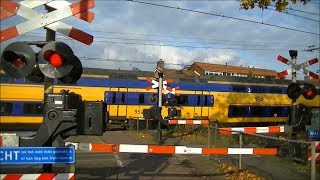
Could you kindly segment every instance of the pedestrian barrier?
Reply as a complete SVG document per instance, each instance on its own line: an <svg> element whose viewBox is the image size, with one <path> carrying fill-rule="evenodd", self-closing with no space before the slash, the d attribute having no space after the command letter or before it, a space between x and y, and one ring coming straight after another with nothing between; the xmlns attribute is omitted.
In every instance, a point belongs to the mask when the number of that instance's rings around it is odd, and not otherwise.
<svg viewBox="0 0 320 180"><path fill-rule="evenodd" d="M41 180L63 180L75 180L74 173L42 173L40 174L0 174L0 180L30 180L34 179Z"/></svg>
<svg viewBox="0 0 320 180"><path fill-rule="evenodd" d="M315 156L315 160L320 162L320 141L315 141L315 153L316 151ZM311 153L311 143L308 147L308 151L307 158L308 161L311 161L312 154Z"/></svg>
<svg viewBox="0 0 320 180"><path fill-rule="evenodd" d="M193 125L191 124L198 125L207 125L209 124L209 120L168 120L168 124L171 125L183 124L188 125Z"/></svg>
<svg viewBox="0 0 320 180"><path fill-rule="evenodd" d="M205 147L201 148L195 148L184 146L170 146L148 145L143 145L121 144L104 144L82 143L66 142L65 146L69 145L73 145L75 148L75 150L86 151L114 153L112 152L129 153L135 153L158 154L167 154L171 155L176 154L188 154L217 155L240 154L268 155L277 155L277 148L209 148Z"/></svg>
<svg viewBox="0 0 320 180"><path fill-rule="evenodd" d="M270 126L266 127L241 127L223 128L219 128L218 131L220 134L225 135L238 134L240 132L255 134L263 133L272 134L282 133L285 132L284 127L285 126Z"/></svg>

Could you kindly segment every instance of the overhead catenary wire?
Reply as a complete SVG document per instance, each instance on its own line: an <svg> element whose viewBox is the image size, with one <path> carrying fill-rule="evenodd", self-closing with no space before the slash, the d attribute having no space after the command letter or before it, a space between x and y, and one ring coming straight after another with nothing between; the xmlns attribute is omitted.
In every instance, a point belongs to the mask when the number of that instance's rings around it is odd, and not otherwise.
<svg viewBox="0 0 320 180"><path fill-rule="evenodd" d="M183 45L166 44L160 43L161 44L151 43L147 43L129 42L114 41L102 40L94 40L94 42L99 43L117 44L128 45L150 46L165 47L187 48L194 49L213 49L232 50L239 50L258 51L288 51L288 49L284 49L266 48L251 48L245 47L247 48L235 47L221 47L205 46L201 46ZM24 36L36 37L40 37L42 36L25 35ZM57 37L57 39L64 39L66 40L70 38L65 38ZM219 45L233 45L231 44L216 44ZM297 51L305 51L305 49L300 49ZM249 46L247 45L243 44L242 46ZM251 45L254 46L258 46L256 45Z"/></svg>
<svg viewBox="0 0 320 180"><path fill-rule="evenodd" d="M302 30L288 27L278 25L267 23L255 21L247 19L240 18L229 16L226 15L213 13L196 10L179 7L177 7L166 5L149 2L133 0L126 0L134 3L138 3L152 6L156 6L166 8L174 9L182 11L186 11L195 13L208 15L220 17L225 18L242 21L250 23L260 24L263 25L273 27L284 29L298 32L310 34L319 36L320 34L318 33L307 31Z"/></svg>
<svg viewBox="0 0 320 180"><path fill-rule="evenodd" d="M129 38L117 37L103 36L96 36L93 38L98 39L113 39L117 40L130 41L130 42L135 41L145 41L163 43L163 42L172 43L177 43L196 44L207 44L226 45L232 45L251 46L276 46L274 45L288 46L293 47L291 46L300 47L306 47L306 44L290 44L271 42L258 42L238 41L226 40L222 40L216 39L214 42L212 38L212 41L183 41L173 40L153 39L149 39ZM23 35L21 36L38 37L44 37L31 34L28 35ZM239 42L237 43L224 43L218 42L216 41L229 42ZM71 38L61 35L61 36L69 39ZM95 42L99 42L103 40L95 40ZM255 43L259 43L260 44L255 44Z"/></svg>

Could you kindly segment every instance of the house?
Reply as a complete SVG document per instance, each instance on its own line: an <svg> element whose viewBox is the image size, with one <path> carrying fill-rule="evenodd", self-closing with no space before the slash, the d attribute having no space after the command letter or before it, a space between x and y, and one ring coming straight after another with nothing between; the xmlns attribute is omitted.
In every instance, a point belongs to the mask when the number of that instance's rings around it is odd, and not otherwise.
<svg viewBox="0 0 320 180"><path fill-rule="evenodd" d="M264 78L268 78L273 79L277 78L277 71L264 69L238 66L232 66L227 64L223 65L219 64L212 64L200 62L194 62L187 70L191 71L199 76L213 75L226 76L245 77Z"/></svg>

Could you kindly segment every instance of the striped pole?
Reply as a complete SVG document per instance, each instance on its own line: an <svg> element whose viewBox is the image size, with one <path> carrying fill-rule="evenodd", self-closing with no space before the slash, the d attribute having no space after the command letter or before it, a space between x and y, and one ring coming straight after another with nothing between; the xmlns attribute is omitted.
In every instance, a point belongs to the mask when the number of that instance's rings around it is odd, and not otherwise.
<svg viewBox="0 0 320 180"><path fill-rule="evenodd" d="M219 128L218 130L220 134L225 135L237 134L240 132L248 133L253 134L261 134L263 133L268 134L272 134L283 133L284 131L284 126L270 126L266 127L241 127L223 128Z"/></svg>
<svg viewBox="0 0 320 180"><path fill-rule="evenodd" d="M207 125L209 124L209 120L168 120L169 123L167 124L172 125L182 124L187 125Z"/></svg>
<svg viewBox="0 0 320 180"><path fill-rule="evenodd" d="M86 151L96 152L115 153L113 152L120 153L132 153L155 154L165 154L169 155L180 154L193 154L212 155L216 154L216 155L239 154L243 154L266 155L277 155L277 148L211 148L207 147L201 148L196 148L184 146L171 146L149 145L144 145L122 144L102 144L84 143L80 143L66 142L66 146L67 145L71 144L75 146L75 150Z"/></svg>
<svg viewBox="0 0 320 180"><path fill-rule="evenodd" d="M59 174L53 173L43 173L39 174L0 174L0 180L30 180L34 179L39 180L74 180L75 178L74 173L57 173Z"/></svg>

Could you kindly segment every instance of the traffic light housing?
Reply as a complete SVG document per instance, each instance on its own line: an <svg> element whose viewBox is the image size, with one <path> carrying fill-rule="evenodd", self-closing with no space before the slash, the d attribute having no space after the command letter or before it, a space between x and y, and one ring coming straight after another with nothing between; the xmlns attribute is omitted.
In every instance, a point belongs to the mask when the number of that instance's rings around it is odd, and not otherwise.
<svg viewBox="0 0 320 180"><path fill-rule="evenodd" d="M71 71L75 68L79 68L79 63L81 67L81 71L82 73L82 68L80 60L75 56L71 48L66 44L62 42L60 42L52 41L45 45L41 50L38 55L38 59L39 67L42 73L46 76L52 78L62 78L66 76L73 76L73 75L69 73L75 73L75 71ZM74 77L79 77L77 80L81 77L78 75Z"/></svg>
<svg viewBox="0 0 320 180"><path fill-rule="evenodd" d="M75 56L71 48L66 44L62 42L51 41L44 45L38 54L34 52L30 45L24 42L15 42L8 45L4 50L1 56L1 63L2 67L7 74L15 78L25 78L33 82L39 83L44 82L44 77L46 76L50 78L58 78L61 82L70 84L76 82L81 77L82 73L82 66L81 62L78 57Z"/></svg>
<svg viewBox="0 0 320 180"><path fill-rule="evenodd" d="M317 91L314 85L312 84L305 83L303 84L296 83L292 83L288 86L287 90L287 94L290 99L295 100L299 98L301 94L302 95L303 95L305 99L310 100L314 99L317 94Z"/></svg>
<svg viewBox="0 0 320 180"><path fill-rule="evenodd" d="M317 95L317 91L314 85L305 83L303 89L302 88L302 93L305 98L305 99L312 100Z"/></svg>
<svg viewBox="0 0 320 180"><path fill-rule="evenodd" d="M27 43L23 42L16 42L9 44L3 51L3 52L1 56L1 65L4 71L9 75L15 78L23 78L27 76L32 73L33 70L37 63L36 60L36 56L33 50Z"/></svg>

